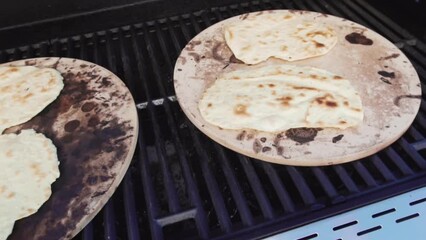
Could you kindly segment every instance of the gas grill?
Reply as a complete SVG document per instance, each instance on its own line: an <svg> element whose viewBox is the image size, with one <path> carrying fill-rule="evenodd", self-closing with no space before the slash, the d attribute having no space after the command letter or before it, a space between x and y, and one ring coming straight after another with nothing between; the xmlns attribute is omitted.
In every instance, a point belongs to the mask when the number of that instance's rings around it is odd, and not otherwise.
<svg viewBox="0 0 426 240"><path fill-rule="evenodd" d="M391 41L408 56L421 78L423 91L426 78L426 44L364 0L352 0L334 1L330 0L300 1L294 0L230 1L154 1L119 1L123 5L117 6L107 2L103 9L85 9L77 13L61 9L59 18L51 9L51 18L37 21L28 16L25 22L11 21L0 29L0 63L27 58L51 56L78 58L96 63L112 71L123 80L133 95L138 110L140 125L138 145L130 167L121 184L102 210L74 239L256 239L286 232L290 235L275 235L288 239L329 239L317 231L328 221L337 221L336 225L328 225L331 232L363 225L353 235L368 238L369 234L380 232L391 234L391 230L410 225L410 221L422 221L425 225L426 187L426 106L423 95L421 108L413 124L401 138L381 152L361 160L339 165L322 167L293 167L262 162L231 151L212 141L194 127L181 110L175 96L173 85L173 68L179 53L189 40L202 30L219 21L242 13L270 9L300 9L321 12L349 19L377 31ZM373 215L374 225L364 225L361 220L353 218L335 219L340 216L357 216L354 211L364 209L367 204L376 204L373 212L363 210L366 216ZM391 227L381 226L379 220L398 212L398 217L385 219L402 223ZM320 220L319 225L306 225ZM421 209L415 212L410 206ZM400 210L403 204L408 210ZM391 200L400 197L406 200Z"/></svg>

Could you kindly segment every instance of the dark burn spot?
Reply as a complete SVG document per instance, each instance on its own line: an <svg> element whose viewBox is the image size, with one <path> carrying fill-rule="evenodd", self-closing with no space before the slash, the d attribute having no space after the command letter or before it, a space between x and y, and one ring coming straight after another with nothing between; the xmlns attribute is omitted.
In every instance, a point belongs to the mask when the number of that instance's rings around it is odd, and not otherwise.
<svg viewBox="0 0 426 240"><path fill-rule="evenodd" d="M352 44L370 45L374 44L373 43L373 41L365 36L361 33L354 32L345 36L345 39Z"/></svg>
<svg viewBox="0 0 426 240"><path fill-rule="evenodd" d="M246 131L244 131L240 132L237 136L236 139L240 141L244 140L246 133Z"/></svg>
<svg viewBox="0 0 426 240"><path fill-rule="evenodd" d="M85 64L80 64L81 69L82 68L85 68L89 65Z"/></svg>
<svg viewBox="0 0 426 240"><path fill-rule="evenodd" d="M260 140L262 143L266 142L267 139L265 137L261 137Z"/></svg>
<svg viewBox="0 0 426 240"><path fill-rule="evenodd" d="M102 81L101 84L102 82L102 86L106 87L110 87L112 84L109 78L105 77L103 77L101 81Z"/></svg>
<svg viewBox="0 0 426 240"><path fill-rule="evenodd" d="M271 147L266 146L262 148L262 152L266 152L271 151Z"/></svg>
<svg viewBox="0 0 426 240"><path fill-rule="evenodd" d="M93 110L97 105L96 103L92 102L88 102L84 104L83 104L81 108L82 111L85 112L89 112Z"/></svg>
<svg viewBox="0 0 426 240"><path fill-rule="evenodd" d="M385 71L381 70L383 71L378 71L378 74L384 77L391 78L391 79L395 78L395 73L393 72L389 72Z"/></svg>
<svg viewBox="0 0 426 240"><path fill-rule="evenodd" d="M336 102L332 101L326 101L326 105L329 107L337 107L338 105Z"/></svg>
<svg viewBox="0 0 426 240"><path fill-rule="evenodd" d="M339 135L338 135L332 138L332 142L335 143L336 143L341 140L344 136L345 135L341 134Z"/></svg>
<svg viewBox="0 0 426 240"><path fill-rule="evenodd" d="M178 68L177 71L182 71L182 69L180 68Z"/></svg>
<svg viewBox="0 0 426 240"><path fill-rule="evenodd" d="M80 121L78 120L73 120L68 122L67 122L64 127L64 130L67 132L74 132L80 125Z"/></svg>
<svg viewBox="0 0 426 240"><path fill-rule="evenodd" d="M399 107L400 105L401 98L402 99L406 98L417 99L421 99L421 95L400 95L402 96L397 96L394 100L394 104Z"/></svg>
<svg viewBox="0 0 426 240"><path fill-rule="evenodd" d="M260 141L258 141L260 140L256 138L253 142L253 150L255 153L259 153L262 149L262 145Z"/></svg>
<svg viewBox="0 0 426 240"><path fill-rule="evenodd" d="M287 130L285 133L286 136L292 140L301 144L307 143L314 140L317 135L318 131L323 130L320 128L294 128Z"/></svg>

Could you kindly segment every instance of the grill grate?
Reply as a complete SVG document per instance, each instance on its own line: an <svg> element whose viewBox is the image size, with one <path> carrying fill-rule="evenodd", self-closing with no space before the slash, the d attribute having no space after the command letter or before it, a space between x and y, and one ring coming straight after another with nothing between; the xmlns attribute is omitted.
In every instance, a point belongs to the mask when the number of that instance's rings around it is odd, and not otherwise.
<svg viewBox="0 0 426 240"><path fill-rule="evenodd" d="M76 239L128 239L151 238L155 239L210 238L255 238L281 231L400 193L425 184L426 176L426 138L425 104L423 99L420 112L412 125L402 138L382 152L360 161L334 166L312 168L283 166L257 161L235 153L213 142L194 128L184 115L174 97L173 80L173 67L180 51L191 38L207 27L221 20L244 12L281 8L303 9L323 12L350 19L373 29L391 40L410 58L424 85L426 77L426 45L420 41L362 0L348 1L319 0L315 1L265 0L212 8L207 10L60 39L50 39L42 42L0 51L0 62L40 56L58 56L79 58L94 62L111 70L121 78L129 88L137 103L140 122L140 136L135 156L127 174L117 191L104 208Z"/></svg>

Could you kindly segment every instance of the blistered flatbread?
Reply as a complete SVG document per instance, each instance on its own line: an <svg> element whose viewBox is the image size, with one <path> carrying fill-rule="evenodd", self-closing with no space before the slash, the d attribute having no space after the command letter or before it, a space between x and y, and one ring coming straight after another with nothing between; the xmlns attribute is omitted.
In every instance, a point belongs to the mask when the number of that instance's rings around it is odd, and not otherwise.
<svg viewBox="0 0 426 240"><path fill-rule="evenodd" d="M63 78L59 72L51 68L38 68L31 66L25 66L21 67L0 67L0 135L6 128L23 123L31 119L57 98L64 85L63 82Z"/></svg>
<svg viewBox="0 0 426 240"><path fill-rule="evenodd" d="M292 128L308 127L313 128L326 128L326 127L343 129L361 124L363 117L363 109L361 99L349 80L327 71L311 67L279 64L260 67L253 66L223 74L203 94L198 106L202 116L207 122L225 129L251 129L269 132L283 131Z"/></svg>
<svg viewBox="0 0 426 240"><path fill-rule="evenodd" d="M51 185L59 176L58 160L56 148L50 139L46 138L43 134L37 133L33 130L23 130L19 135L15 134L10 134L0 135L0 166L2 169L0 176L0 240L4 240L11 233L15 221L35 213L41 206L51 195Z"/></svg>
<svg viewBox="0 0 426 240"><path fill-rule="evenodd" d="M224 36L227 44L237 58L247 64L255 64L266 60L271 57L277 58L289 61L294 61L309 58L326 54L334 47L337 42L337 37L332 27L319 22L313 22L304 20L303 16L299 14L288 12L258 12L245 15L238 21L235 21L225 27Z"/></svg>

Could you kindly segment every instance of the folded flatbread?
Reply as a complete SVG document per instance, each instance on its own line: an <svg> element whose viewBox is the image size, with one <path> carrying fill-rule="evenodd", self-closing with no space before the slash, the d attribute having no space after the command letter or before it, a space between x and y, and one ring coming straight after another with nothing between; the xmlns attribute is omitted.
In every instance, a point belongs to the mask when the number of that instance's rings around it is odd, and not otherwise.
<svg viewBox="0 0 426 240"><path fill-rule="evenodd" d="M57 98L60 92L64 86L63 82L63 78L59 72L51 68L38 68L31 66L25 66L21 67L0 67L0 135L6 128L26 122L36 115Z"/></svg>
<svg viewBox="0 0 426 240"><path fill-rule="evenodd" d="M313 128L336 128L343 129L361 124L363 117L363 109L361 99L349 80L327 71L311 67L279 64L266 66L252 66L223 74L204 92L198 106L202 116L207 122L225 129L251 129L270 132L283 131L292 128L308 127Z"/></svg>
<svg viewBox="0 0 426 240"><path fill-rule="evenodd" d="M33 130L23 130L19 135L15 134L10 134L0 135L0 167L2 170L0 176L0 240L5 240L12 231L13 227L15 221L35 213L51 195L51 185L59 176L58 160L56 148L50 139L46 138L43 134L37 133Z"/></svg>
<svg viewBox="0 0 426 240"><path fill-rule="evenodd" d="M281 11L279 12L264 12L250 13L226 26L224 32L224 36L227 44L237 58L247 64L255 64L266 60L271 57L277 58L289 61L294 61L309 58L326 54L334 47L337 42L337 37L335 32L332 27L318 22L309 22L303 19L303 15Z"/></svg>

